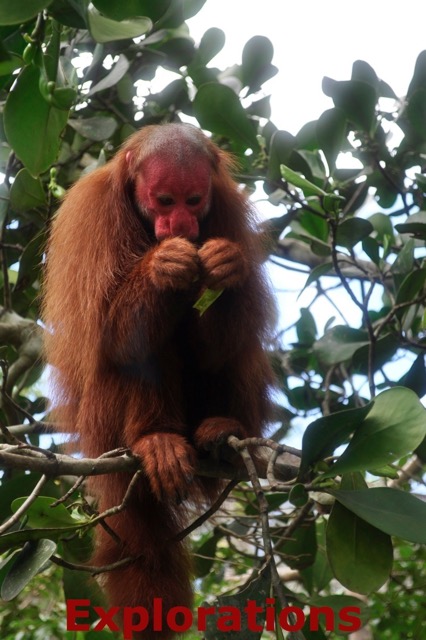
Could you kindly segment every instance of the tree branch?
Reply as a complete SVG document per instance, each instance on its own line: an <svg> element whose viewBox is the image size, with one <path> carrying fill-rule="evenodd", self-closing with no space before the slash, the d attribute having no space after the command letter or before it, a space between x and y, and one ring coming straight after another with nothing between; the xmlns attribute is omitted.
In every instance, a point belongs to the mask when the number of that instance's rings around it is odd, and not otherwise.
<svg viewBox="0 0 426 640"><path fill-rule="evenodd" d="M79 459L63 454L54 454L49 451L49 458L39 450L24 444L20 445L0 444L0 467L14 469L23 469L43 473L50 477L56 477L65 475L82 476L91 476L119 472L135 473L140 467L140 461L128 451L114 457L103 456L96 459ZM198 461L197 474L208 477L243 480L249 478L229 463L209 460ZM285 482L291 480L297 475L299 463L298 457L301 453L296 449L291 449L292 453L280 453L275 464L275 478ZM268 456L259 456L258 471L262 479L267 477ZM268 439L256 439L258 445L268 446Z"/></svg>

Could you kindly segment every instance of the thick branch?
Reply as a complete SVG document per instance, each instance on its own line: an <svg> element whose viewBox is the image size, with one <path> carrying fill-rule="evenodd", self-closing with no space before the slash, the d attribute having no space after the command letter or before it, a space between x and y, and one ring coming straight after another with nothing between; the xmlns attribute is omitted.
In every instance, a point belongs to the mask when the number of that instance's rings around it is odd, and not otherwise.
<svg viewBox="0 0 426 640"><path fill-rule="evenodd" d="M62 454L50 454L48 457L41 452L23 446L0 445L0 468L22 469L40 472L51 477L56 477L64 475L81 476L88 476L119 472L135 473L140 467L140 461L127 452L110 458L104 457L96 459L78 459ZM201 476L243 480L248 477L228 463L203 460L198 463L197 474ZM285 482L291 480L297 475L299 462L297 457L288 453L284 453L279 456L275 466L275 478ZM268 456L263 456L257 466L260 477L267 478Z"/></svg>

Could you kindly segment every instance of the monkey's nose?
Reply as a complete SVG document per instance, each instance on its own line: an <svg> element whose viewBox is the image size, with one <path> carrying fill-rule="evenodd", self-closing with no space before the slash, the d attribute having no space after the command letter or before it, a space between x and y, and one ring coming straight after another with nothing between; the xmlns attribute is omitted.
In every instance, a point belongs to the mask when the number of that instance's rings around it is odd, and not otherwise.
<svg viewBox="0 0 426 640"><path fill-rule="evenodd" d="M171 216L170 221L170 236L181 236L189 240L195 240L198 236L199 230L198 221L194 215L186 214L177 215Z"/></svg>

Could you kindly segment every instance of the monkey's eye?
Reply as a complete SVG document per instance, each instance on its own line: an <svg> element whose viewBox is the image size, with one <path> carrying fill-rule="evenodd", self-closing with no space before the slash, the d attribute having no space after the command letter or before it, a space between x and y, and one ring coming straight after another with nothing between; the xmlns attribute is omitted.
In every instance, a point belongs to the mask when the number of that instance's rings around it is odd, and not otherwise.
<svg viewBox="0 0 426 640"><path fill-rule="evenodd" d="M162 195L157 197L157 201L160 205L165 206L169 206L174 204L174 201L172 197L164 195L165 196Z"/></svg>
<svg viewBox="0 0 426 640"><path fill-rule="evenodd" d="M192 206L199 204L201 202L202 198L200 195L195 195L193 196L192 196L186 200L186 204Z"/></svg>

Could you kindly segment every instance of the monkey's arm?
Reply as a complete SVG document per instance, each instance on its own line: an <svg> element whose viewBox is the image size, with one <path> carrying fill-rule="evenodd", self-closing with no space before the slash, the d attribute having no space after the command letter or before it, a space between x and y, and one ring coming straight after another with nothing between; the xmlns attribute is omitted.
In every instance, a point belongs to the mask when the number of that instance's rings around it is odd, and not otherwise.
<svg viewBox="0 0 426 640"><path fill-rule="evenodd" d="M199 261L195 245L182 238L169 238L149 250L136 265L120 286L110 306L104 328L104 344L110 358L118 364L129 366L142 363L160 348L170 336L180 315L184 293L190 289L198 275Z"/></svg>

